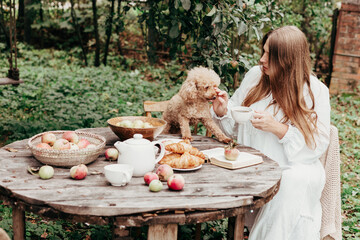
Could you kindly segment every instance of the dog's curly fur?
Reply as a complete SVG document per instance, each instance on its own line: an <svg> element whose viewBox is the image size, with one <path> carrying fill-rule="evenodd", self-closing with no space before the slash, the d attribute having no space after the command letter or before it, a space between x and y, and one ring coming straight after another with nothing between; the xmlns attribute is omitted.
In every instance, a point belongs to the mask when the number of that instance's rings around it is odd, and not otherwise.
<svg viewBox="0 0 360 240"><path fill-rule="evenodd" d="M163 133L174 133L179 132L180 127L182 138L192 140L189 124L194 125L201 121L205 127L213 133L218 140L227 143L231 141L221 130L212 119L209 109L209 101L215 99L217 95L215 88L219 86L220 82L220 78L213 70L202 67L197 67L190 70L186 79L178 93L172 97L163 115L163 119L168 123Z"/></svg>

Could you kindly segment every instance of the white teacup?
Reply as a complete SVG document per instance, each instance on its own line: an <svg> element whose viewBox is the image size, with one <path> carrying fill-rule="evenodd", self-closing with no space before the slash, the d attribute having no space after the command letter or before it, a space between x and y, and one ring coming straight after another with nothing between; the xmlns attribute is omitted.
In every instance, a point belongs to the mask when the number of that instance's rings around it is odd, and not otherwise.
<svg viewBox="0 0 360 240"><path fill-rule="evenodd" d="M252 117L254 111L249 107L241 106L237 106L232 108L231 109L231 114L234 120L238 123L242 124L250 120Z"/></svg>
<svg viewBox="0 0 360 240"><path fill-rule="evenodd" d="M111 165L106 165L104 168L104 173L107 180L114 186L124 186L128 183L129 183L131 179L133 174L134 168L132 165L126 164L109 164Z"/></svg>

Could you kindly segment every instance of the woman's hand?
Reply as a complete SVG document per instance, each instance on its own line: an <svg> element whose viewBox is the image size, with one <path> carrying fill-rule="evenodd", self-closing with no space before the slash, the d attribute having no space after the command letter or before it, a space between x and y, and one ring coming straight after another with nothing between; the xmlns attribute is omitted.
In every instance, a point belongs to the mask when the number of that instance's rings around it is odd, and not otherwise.
<svg viewBox="0 0 360 240"><path fill-rule="evenodd" d="M278 122L270 113L263 111L255 111L253 115L253 119L251 121L252 125L256 128L260 130L270 132L277 136L281 140L285 135L288 129L288 125Z"/></svg>
<svg viewBox="0 0 360 240"><path fill-rule="evenodd" d="M219 88L215 88L215 90L217 94L217 96L215 100L213 100L213 109L217 116L221 117L225 115L226 115L227 111L228 99L228 94L224 91L220 90Z"/></svg>

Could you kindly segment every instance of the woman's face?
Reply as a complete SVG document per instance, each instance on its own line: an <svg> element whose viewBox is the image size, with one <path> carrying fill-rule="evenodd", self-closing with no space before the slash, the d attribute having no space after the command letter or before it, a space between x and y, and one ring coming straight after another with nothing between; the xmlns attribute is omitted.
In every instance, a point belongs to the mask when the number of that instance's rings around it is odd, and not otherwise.
<svg viewBox="0 0 360 240"><path fill-rule="evenodd" d="M263 70L266 75L269 75L269 51L268 40L267 40L263 48L264 52L263 55L260 60L260 64L263 66Z"/></svg>

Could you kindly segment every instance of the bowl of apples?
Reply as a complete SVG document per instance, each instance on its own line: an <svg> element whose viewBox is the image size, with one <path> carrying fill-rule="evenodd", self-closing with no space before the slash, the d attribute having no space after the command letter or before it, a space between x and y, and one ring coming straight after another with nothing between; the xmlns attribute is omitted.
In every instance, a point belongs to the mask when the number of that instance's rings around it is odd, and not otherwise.
<svg viewBox="0 0 360 240"><path fill-rule="evenodd" d="M167 123L167 122L161 119L149 117L141 116L125 116L121 117L110 118L107 122L111 130L123 141L127 139L132 138L134 134L142 134L144 139L145 138L151 141L159 135L164 129Z"/></svg>
<svg viewBox="0 0 360 240"><path fill-rule="evenodd" d="M96 134L78 131L50 131L35 135L28 140L28 145L34 157L42 163L54 166L66 167L70 167L81 164L87 164L96 160L103 151L107 140L102 136Z"/></svg>

